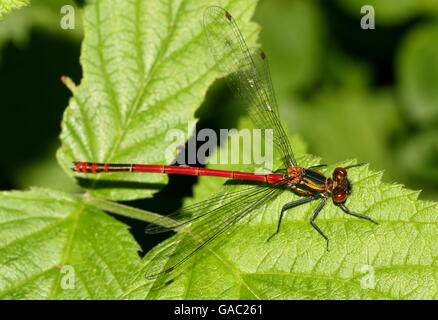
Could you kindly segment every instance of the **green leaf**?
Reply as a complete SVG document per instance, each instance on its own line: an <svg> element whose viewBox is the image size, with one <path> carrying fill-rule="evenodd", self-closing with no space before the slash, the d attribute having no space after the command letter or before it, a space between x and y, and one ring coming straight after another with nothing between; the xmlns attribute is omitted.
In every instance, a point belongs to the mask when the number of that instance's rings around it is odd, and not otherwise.
<svg viewBox="0 0 438 320"><path fill-rule="evenodd" d="M403 105L407 113L416 124L423 127L435 127L438 123L438 46L435 41L438 37L438 22L421 25L410 32L404 41L400 49L397 61L397 65L398 87L400 96L403 100Z"/></svg>
<svg viewBox="0 0 438 320"><path fill-rule="evenodd" d="M155 281L145 280L145 269L155 255L168 253L173 240L186 235L178 234L157 246L141 262L136 252L139 248L125 226L95 206L111 211L116 205L101 199L89 201L59 192L37 189L26 192L2 192L0 198L0 297L4 299L32 298L71 299L85 298L106 299L114 298L259 299L321 298L412 299L437 299L437 203L417 200L418 192L405 189L397 184L381 184L381 174L366 167L353 168L348 172L354 189L346 204L353 210L366 214L379 222L379 226L347 215L329 201L316 221L331 240L331 251L326 253L324 241L308 223L309 216L317 205L316 201L288 211L283 222L281 232L269 242L265 241L275 229L280 209L284 204L299 197L288 190L268 206L259 208L251 221L241 221L231 233L225 235L201 251L181 268ZM187 134L192 130L187 127L215 74L201 34L202 9L210 3L193 1L119 1L99 0L85 7L85 37L81 60L84 70L84 78L79 86L70 85L74 93L63 119L61 140L63 144L57 156L64 169L69 169L71 160L166 163L165 148L177 148L165 139L169 130L176 128ZM103 198L130 199L148 196L167 179L160 175L114 175L91 176L90 193ZM254 41L255 27L245 23L252 13L255 3L244 1L224 1L218 4L229 8L242 27L250 46ZM215 193L225 180L219 178L203 177L195 191L196 200L204 199ZM319 159L304 153L305 147L295 139L294 144L297 159L303 167L319 163ZM65 289L61 284L69 274L60 273L70 266L74 269L74 289ZM129 213L119 205L119 214L141 218L140 210L131 208ZM230 169L252 170L252 167L226 166ZM330 176L333 165L323 172Z"/></svg>
<svg viewBox="0 0 438 320"><path fill-rule="evenodd" d="M129 274L138 269L140 260L136 252L139 248L125 225L117 221L100 210L88 205L78 198L63 193L41 189L35 189L25 192L17 191L0 193L0 299L113 299L118 297L125 291ZM74 286L69 290L68 285Z"/></svg>
<svg viewBox="0 0 438 320"><path fill-rule="evenodd" d="M202 29L202 16L204 8L213 3L229 9L237 19L250 46L254 41L256 25L247 23L255 7L255 1L206 1L188 0L182 1L144 0L124 1L100 0L84 8L84 39L81 58L84 74L81 84L77 88L64 115L61 138L63 144L58 153L58 161L71 174L70 167L73 160L86 161L161 164L170 163L175 156L177 147L186 141L193 128L194 113L202 102L207 89L217 75L213 67L214 61L208 53ZM94 196L122 200L142 198L150 196L167 181L167 176L154 174L120 174L92 176L83 176L89 183L82 183ZM183 135L182 142L176 143L170 135L176 130Z"/></svg>
<svg viewBox="0 0 438 320"><path fill-rule="evenodd" d="M419 192L406 189L396 184L381 184L382 173L370 170L368 166L349 169L349 176L354 190L345 203L350 209L365 214L378 221L379 225L347 215L329 201L317 219L317 223L330 239L330 251L326 252L325 241L310 225L309 217L320 201L314 201L290 210L286 214L279 234L267 243L268 238L275 230L280 210L284 204L300 197L287 190L268 206L257 209L250 221L240 221L231 232L223 235L187 261L183 266L164 276L152 281L145 279L145 272L155 255L167 256L171 251L173 242L185 234L180 233L163 242L145 256L142 268L135 274L124 298L135 299L438 299L438 266L437 262L438 244L437 238L438 226L436 219L438 208L436 203L417 200ZM210 197L222 186L223 180L210 177L200 177L200 182L195 189L195 199L202 200ZM319 159L303 153L303 146L295 150L299 165L308 166L318 163ZM328 176L334 168L334 164L323 171ZM353 162L342 162L335 166L345 166ZM230 166L235 170L243 168L238 166Z"/></svg>
<svg viewBox="0 0 438 320"><path fill-rule="evenodd" d="M22 7L28 5L30 1L28 0L0 0L0 19L2 18L3 14L8 13L12 11L12 9L17 9Z"/></svg>

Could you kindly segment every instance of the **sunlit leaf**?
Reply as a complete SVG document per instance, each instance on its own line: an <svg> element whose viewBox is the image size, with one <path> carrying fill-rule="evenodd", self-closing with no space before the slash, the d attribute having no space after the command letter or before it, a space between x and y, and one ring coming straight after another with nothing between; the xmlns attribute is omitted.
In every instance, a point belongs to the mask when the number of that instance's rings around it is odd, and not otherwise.
<svg viewBox="0 0 438 320"><path fill-rule="evenodd" d="M1 0L0 3L0 20L4 14L7 13L11 12L13 9L17 9L22 7L28 5L30 1L28 0Z"/></svg>
<svg viewBox="0 0 438 320"><path fill-rule="evenodd" d="M202 102L207 89L217 74L213 67L214 61L208 52L202 26L202 18L205 7L213 3L229 9L237 19L250 45L254 40L256 27L247 23L255 7L255 1L202 1L145 1L141 0L129 1L99 0L86 7L84 15L85 37L82 48L81 61L84 71L84 77L74 94L64 115L61 138L64 144L58 153L58 158L63 167L72 174L70 169L72 160L103 162L165 164L171 162L175 156L177 147L186 141L193 128L194 113ZM81 183L94 195L114 199L132 199L150 196L168 180L166 176L154 174L113 174L105 176L82 176L89 180ZM182 135L182 142L177 143L171 134L177 131Z"/></svg>
<svg viewBox="0 0 438 320"><path fill-rule="evenodd" d="M281 207L286 203L299 198L288 190L268 206L260 208L253 213L254 218L248 222L244 219L228 233L221 236L173 272L155 280L145 280L145 273L155 255L167 256L174 249L173 244L183 233L175 235L152 250L143 260L144 266L135 275L125 298L148 299L437 299L438 289L436 285L438 244L436 238L438 227L436 220L438 209L437 203L416 200L419 192L406 189L396 184L381 184L381 174L365 166L348 170L350 179L353 184L353 191L346 203L352 210L365 214L378 221L379 225L347 215L329 201L317 219L317 223L330 239L332 248L327 253L324 239L310 226L309 217L320 201L315 201L290 210L286 213L280 233L267 243L268 237L274 232ZM195 190L196 198L202 200L216 193L223 182L219 179L203 176ZM311 156L297 153L297 160L302 166L314 165L319 160ZM329 174L334 169L334 164L323 172ZM343 167L351 162L337 163Z"/></svg>
<svg viewBox="0 0 438 320"><path fill-rule="evenodd" d="M127 230L127 226L117 221L100 210L87 205L80 199L64 193L40 189L26 191L0 192L0 299L116 299L126 290L128 275L139 267L138 251L139 247Z"/></svg>

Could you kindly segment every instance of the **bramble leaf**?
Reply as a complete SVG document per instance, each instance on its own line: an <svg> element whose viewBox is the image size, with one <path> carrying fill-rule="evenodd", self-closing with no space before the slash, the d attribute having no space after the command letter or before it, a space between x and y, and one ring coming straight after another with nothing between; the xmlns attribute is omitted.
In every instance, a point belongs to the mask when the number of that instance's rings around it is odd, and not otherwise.
<svg viewBox="0 0 438 320"><path fill-rule="evenodd" d="M138 269L140 260L137 252L140 248L128 231L127 226L100 210L86 204L79 198L64 193L42 189L33 189L29 191L0 192L0 299L116 299L126 290L130 273Z"/></svg>
<svg viewBox="0 0 438 320"><path fill-rule="evenodd" d="M0 297L4 299L113 299L117 298L186 299L438 299L437 203L417 200L418 192L405 189L399 184L381 184L381 174L365 166L348 170L354 189L345 204L353 210L367 215L379 222L377 226L367 221L348 216L329 200L316 222L331 240L330 252L325 251L325 240L309 225L309 217L319 202L315 201L287 211L280 233L268 243L267 238L274 232L281 206L300 197L287 190L268 205L254 210L251 219L244 219L173 272L155 281L145 280L145 271L154 256L168 254L174 240L186 236L181 232L152 249L141 261L136 252L139 247L127 230L126 226L96 207L101 199L91 203L72 195L41 189L0 193ZM84 78L79 86L70 86L75 92L63 119L62 146L57 156L64 169L68 169L72 160L124 162L164 163L171 160L165 157L167 148L173 154L177 146L165 139L170 129L180 129L186 136L191 130L187 125L216 75L201 34L202 9L211 3L192 0L180 1L137 0L121 1L99 0L85 7L85 37L81 59L84 70ZM165 176L112 174L105 176L87 176L89 194L110 199L134 199L149 196L167 180ZM255 27L245 23L254 10L254 2L240 1L220 1L219 5L226 7L235 15L250 46L254 41ZM202 177L195 189L195 201L203 200L217 192L224 182L222 178ZM299 165L306 166L317 164L321 160L306 153L304 145L295 139L293 145ZM253 171L253 166L227 165L227 169ZM331 165L322 172L329 176L335 166ZM336 166L354 163L347 161ZM242 186L231 186L231 191Z"/></svg>
<svg viewBox="0 0 438 320"><path fill-rule="evenodd" d="M28 0L1 0L0 3L0 19L2 18L3 14L11 12L13 9L17 9L22 7L28 5L30 1Z"/></svg>
<svg viewBox="0 0 438 320"><path fill-rule="evenodd" d="M202 28L203 9L212 4L220 5L232 11L241 26L250 46L254 41L255 25L247 23L255 7L255 1L170 1L146 1L140 0L122 1L100 0L86 7L84 15L84 39L81 58L84 74L81 84L77 88L64 115L61 138L63 144L58 153L59 162L69 173L72 161L167 164L174 160L177 148L184 144L193 129L195 111L202 102L208 87L218 74L213 67L214 61L208 52ZM83 176L81 182L93 196L121 200L149 197L167 181L167 176L154 174L114 174L109 175ZM173 133L179 133L180 140L176 142Z"/></svg>
<svg viewBox="0 0 438 320"><path fill-rule="evenodd" d="M400 185L381 183L381 173L369 169L368 165L348 170L353 190L346 203L350 209L367 215L377 221L379 225L347 215L329 201L317 219L317 223L330 239L330 251L326 252L325 241L310 225L309 217L320 201L312 202L287 211L279 234L267 243L268 237L274 232L281 207L286 203L299 198L293 192L286 191L267 207L256 209L250 222L240 221L231 233L225 234L190 259L178 270L154 281L145 280L144 273L154 255L166 255L173 248L169 247L175 239L184 234L175 235L152 250L143 260L144 267L136 274L125 298L170 299L437 299L438 260L437 221L438 207L437 203L417 200L419 192L406 189ZM203 200L207 192L214 193L220 186L221 180L203 176L194 193ZM300 154L297 159L302 166L312 165L317 161L314 157ZM323 172L329 175L335 166L330 166ZM350 161L336 164L341 167L354 162Z"/></svg>

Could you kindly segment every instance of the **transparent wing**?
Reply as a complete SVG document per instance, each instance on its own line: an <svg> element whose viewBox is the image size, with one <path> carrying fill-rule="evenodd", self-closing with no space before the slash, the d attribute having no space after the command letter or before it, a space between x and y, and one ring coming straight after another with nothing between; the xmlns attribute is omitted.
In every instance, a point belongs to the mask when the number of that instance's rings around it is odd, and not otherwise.
<svg viewBox="0 0 438 320"><path fill-rule="evenodd" d="M200 219L219 210L227 201L229 203L249 194L253 191L260 189L261 185L254 186L231 192L229 190L225 183L221 191L212 198L187 206L168 215L159 217L155 220L149 222L152 223L145 228L145 233L152 234L162 233L172 231L176 231L180 228L183 228Z"/></svg>
<svg viewBox="0 0 438 320"><path fill-rule="evenodd" d="M255 209L267 204L284 191L283 185L284 181L274 185L260 185L231 193L226 194L183 208L175 214L182 216L186 216L187 218L177 221L171 229L185 226L181 233L175 236L173 242L167 246L169 252L165 255L161 254L155 256L151 259L146 267L146 274L147 278L152 279L170 272L185 262L196 253L233 226L241 219L248 216L255 211ZM152 227L147 231L152 232L168 231L168 229L161 227ZM193 225L188 226L189 222Z"/></svg>
<svg viewBox="0 0 438 320"><path fill-rule="evenodd" d="M266 90L268 99L276 114L279 118L278 104L276 98L276 96L273 85L269 66L268 59L265 52L258 48L252 48L252 58L257 70L261 77L261 79L264 79L264 90Z"/></svg>
<svg viewBox="0 0 438 320"><path fill-rule="evenodd" d="M296 162L288 139L280 121L277 104L273 88L266 56L262 51L250 52L233 17L225 9L214 6L205 9L204 16L204 27L208 41L208 45L217 63L217 68L224 74L230 74L227 78L229 86L236 94L240 96L247 109L249 115L256 127L264 130L269 129L273 130L273 139L275 151L280 154L285 167L296 166Z"/></svg>

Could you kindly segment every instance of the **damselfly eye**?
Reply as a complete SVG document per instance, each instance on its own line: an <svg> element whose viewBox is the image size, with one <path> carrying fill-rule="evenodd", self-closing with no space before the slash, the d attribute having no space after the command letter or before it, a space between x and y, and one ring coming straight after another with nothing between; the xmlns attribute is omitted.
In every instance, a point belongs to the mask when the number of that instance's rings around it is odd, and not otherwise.
<svg viewBox="0 0 438 320"><path fill-rule="evenodd" d="M335 190L333 192L333 199L336 203L340 203L345 202L345 201L347 197L347 192L343 190L338 189L340 188L335 188Z"/></svg>
<svg viewBox="0 0 438 320"><path fill-rule="evenodd" d="M333 179L338 180L338 181L344 179L347 175L347 171L343 168L339 167L335 169L333 173Z"/></svg>

